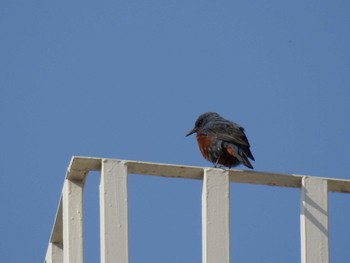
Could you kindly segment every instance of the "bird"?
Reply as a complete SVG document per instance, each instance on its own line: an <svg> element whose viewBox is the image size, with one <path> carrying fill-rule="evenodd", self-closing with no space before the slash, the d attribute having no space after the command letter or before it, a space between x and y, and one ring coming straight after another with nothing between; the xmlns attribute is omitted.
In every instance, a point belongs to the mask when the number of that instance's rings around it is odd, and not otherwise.
<svg viewBox="0 0 350 263"><path fill-rule="evenodd" d="M213 163L215 168L224 166L230 168L234 167L241 164L253 170L253 166L248 159L255 160L250 150L250 145L245 132L244 128L236 123L221 117L217 112L205 112L197 118L194 128L187 133L186 137L192 134L196 133L196 137L200 151L205 159Z"/></svg>

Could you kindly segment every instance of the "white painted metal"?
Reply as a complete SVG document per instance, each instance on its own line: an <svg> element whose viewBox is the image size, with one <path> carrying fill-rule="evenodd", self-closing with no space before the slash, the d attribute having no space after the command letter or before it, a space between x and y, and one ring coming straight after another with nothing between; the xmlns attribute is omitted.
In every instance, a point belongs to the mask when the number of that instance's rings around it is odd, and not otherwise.
<svg viewBox="0 0 350 263"><path fill-rule="evenodd" d="M50 242L48 248L45 260L45 263L62 263L63 261L63 251L62 246L54 243Z"/></svg>
<svg viewBox="0 0 350 263"><path fill-rule="evenodd" d="M102 166L100 184L100 230L101 252L101 262L106 263L110 262L117 263L128 263L128 209L127 186L127 167L124 162L116 160L104 159L102 162Z"/></svg>
<svg viewBox="0 0 350 263"><path fill-rule="evenodd" d="M73 181L66 179L65 181L62 196L63 206L63 255L64 263L83 263L83 213L82 208L83 181Z"/></svg>
<svg viewBox="0 0 350 263"><path fill-rule="evenodd" d="M204 170L202 197L202 259L203 263L230 263L230 241L229 234L230 236L229 219L229 177L228 172L220 169L213 169L209 168Z"/></svg>
<svg viewBox="0 0 350 263"><path fill-rule="evenodd" d="M128 168L128 173L131 174L152 175L175 178L196 179L202 179L205 167L189 166L147 162L123 160ZM228 170L230 177L230 182L275 186L290 187L300 188L303 175L283 174L264 172L247 171L241 170L231 169ZM73 178L77 180L82 180L88 171L101 171L101 166L102 158L88 157L72 157L72 159L67 174L67 178ZM329 191L332 192L337 192L350 193L350 180L345 179L323 178L328 181Z"/></svg>
<svg viewBox="0 0 350 263"><path fill-rule="evenodd" d="M127 201L127 174L130 173L178 178L195 179L203 180L202 214L203 228L203 262L210 263L222 263L229 262L229 182L301 188L301 211L302 263L328 263L328 230L327 197L328 191L333 192L350 193L350 180L327 178L308 177L297 175L268 173L251 171L210 169L202 167L175 165L123 160L117 160L87 157L73 157L70 163L56 215L45 259L46 262L60 262L79 263L83 262L83 230L82 197L84 182L89 171L101 171L100 192L101 244L101 262L128 262Z"/></svg>
<svg viewBox="0 0 350 263"><path fill-rule="evenodd" d="M302 180L301 195L301 212L300 216L301 224L301 258L302 263L329 263L328 233L328 191L327 180L319 178L313 178L304 176Z"/></svg>

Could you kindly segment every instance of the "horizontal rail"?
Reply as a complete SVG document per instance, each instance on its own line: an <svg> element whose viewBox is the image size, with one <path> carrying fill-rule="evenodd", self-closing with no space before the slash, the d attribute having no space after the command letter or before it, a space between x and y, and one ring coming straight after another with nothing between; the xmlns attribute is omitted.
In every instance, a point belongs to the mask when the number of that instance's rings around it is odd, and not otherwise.
<svg viewBox="0 0 350 263"><path fill-rule="evenodd" d="M208 167L189 166L157 163L125 160L122 160L127 166L129 174L135 174L159 176L173 178L196 179L203 180L204 169ZM280 173L260 172L231 169L229 171L230 182L275 186L285 187L300 188L302 183L302 178L306 175L284 174ZM103 158L81 157L72 157L72 159L67 174L67 179L74 180L85 180L84 178L89 171L100 171ZM320 177L328 181L328 192L335 192L350 193L350 180L329 178Z"/></svg>

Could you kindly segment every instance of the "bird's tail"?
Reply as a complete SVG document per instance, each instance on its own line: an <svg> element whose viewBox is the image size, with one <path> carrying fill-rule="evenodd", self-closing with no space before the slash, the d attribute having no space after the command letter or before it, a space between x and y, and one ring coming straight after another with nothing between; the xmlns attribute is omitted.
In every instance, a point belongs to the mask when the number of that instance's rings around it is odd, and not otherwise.
<svg viewBox="0 0 350 263"><path fill-rule="evenodd" d="M229 149L231 149L231 151L228 151L229 153L230 154L239 160L242 164L251 169L253 169L253 167L248 158L255 160L249 148L243 148L239 147L236 145L232 144L228 144L226 147Z"/></svg>
<svg viewBox="0 0 350 263"><path fill-rule="evenodd" d="M243 153L241 157L242 159L242 164L243 164L247 167L251 169L254 169L252 165L245 154Z"/></svg>

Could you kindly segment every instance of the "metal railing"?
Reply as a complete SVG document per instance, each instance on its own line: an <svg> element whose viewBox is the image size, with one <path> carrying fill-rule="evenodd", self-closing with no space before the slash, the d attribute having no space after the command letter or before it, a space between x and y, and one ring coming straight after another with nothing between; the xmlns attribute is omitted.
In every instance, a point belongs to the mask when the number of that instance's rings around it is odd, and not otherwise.
<svg viewBox="0 0 350 263"><path fill-rule="evenodd" d="M60 262L69 263L83 263L83 190L88 171L100 171L100 251L102 263L128 263L128 197L127 180L128 174L139 174L178 178L196 179L203 180L202 201L202 263L230 263L229 208L229 186L230 182L299 188L301 189L300 201L301 263L329 263L328 226L328 192L350 193L350 180L345 180L296 175L280 174L235 170L228 170L200 167L175 165L111 159L83 157L73 157L68 168L58 208L45 259L46 263Z"/></svg>

